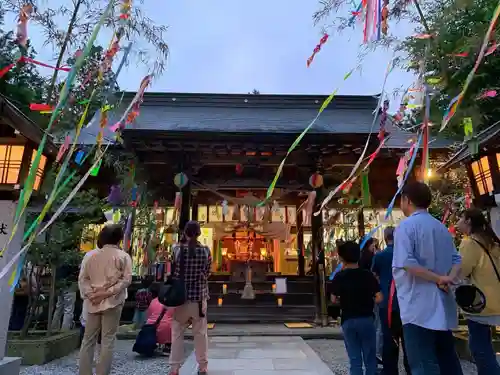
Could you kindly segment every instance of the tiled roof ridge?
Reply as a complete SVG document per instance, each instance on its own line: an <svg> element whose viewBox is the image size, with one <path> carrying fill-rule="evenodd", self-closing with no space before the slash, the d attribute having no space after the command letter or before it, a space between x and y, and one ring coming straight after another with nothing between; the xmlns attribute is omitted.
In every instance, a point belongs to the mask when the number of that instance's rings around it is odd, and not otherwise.
<svg viewBox="0 0 500 375"><path fill-rule="evenodd" d="M312 108L319 109L322 103L329 95L278 94L249 94L191 93L157 92L145 92L143 106L165 105L178 107L185 106L192 106L203 107L207 106L228 107L271 108L294 108L301 109ZM338 95L332 101L327 109L369 109L374 110L377 104L377 95ZM125 92L124 97L125 100L130 99L135 96L135 92Z"/></svg>

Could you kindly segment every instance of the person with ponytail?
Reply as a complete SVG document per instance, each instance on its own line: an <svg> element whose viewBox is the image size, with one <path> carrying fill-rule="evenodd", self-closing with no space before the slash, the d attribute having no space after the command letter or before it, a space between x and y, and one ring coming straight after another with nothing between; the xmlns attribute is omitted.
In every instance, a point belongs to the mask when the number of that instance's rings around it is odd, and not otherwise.
<svg viewBox="0 0 500 375"><path fill-rule="evenodd" d="M480 313L474 314L468 313L464 314L467 319L469 334L469 347L477 367L478 375L500 375L500 367L496 359L496 354L492 344L491 328L500 325L500 273L500 241L483 214L480 210L474 208L465 210L456 226L466 237L462 241L460 247L460 253L462 257L462 275L470 280L471 284L478 288L484 294L486 305Z"/></svg>
<svg viewBox="0 0 500 375"><path fill-rule="evenodd" d="M183 305L174 308L172 324L172 341L170 359L170 375L178 375L184 358L184 331L191 322L196 358L199 366L198 375L206 375L208 363L207 353L208 349L207 316L207 302L209 297L208 282L212 261L210 249L200 243L198 239L201 234L200 224L196 221L187 221L181 240L172 248L174 277L184 280L187 301ZM182 271L180 268L183 263Z"/></svg>

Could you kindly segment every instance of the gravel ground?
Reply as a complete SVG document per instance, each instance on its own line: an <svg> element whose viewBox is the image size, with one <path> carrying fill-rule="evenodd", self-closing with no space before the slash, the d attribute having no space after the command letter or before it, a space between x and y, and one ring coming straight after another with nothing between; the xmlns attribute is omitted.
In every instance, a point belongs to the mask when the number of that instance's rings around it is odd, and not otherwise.
<svg viewBox="0 0 500 375"><path fill-rule="evenodd" d="M348 360L343 341L339 340L308 340L306 341L309 345L330 368L335 375L348 375L349 371ZM462 367L465 375L478 375L475 366L471 363L466 361L462 361ZM401 367L400 374L405 374L404 370Z"/></svg>
<svg viewBox="0 0 500 375"><path fill-rule="evenodd" d="M169 368L168 361L168 357L164 356L160 356L152 358L141 358L132 352L133 341L125 341L117 340L115 346L115 350L112 370L110 375L140 375L163 374L167 374ZM51 362L47 364L39 366L23 366L20 375L74 375L78 373L78 351L71 355ZM186 357L193 351L193 346L191 342L187 342L185 348L185 355Z"/></svg>

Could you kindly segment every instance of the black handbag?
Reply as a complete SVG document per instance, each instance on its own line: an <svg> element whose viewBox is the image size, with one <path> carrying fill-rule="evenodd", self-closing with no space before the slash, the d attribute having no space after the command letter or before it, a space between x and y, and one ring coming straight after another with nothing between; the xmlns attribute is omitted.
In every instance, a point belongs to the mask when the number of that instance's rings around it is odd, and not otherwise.
<svg viewBox="0 0 500 375"><path fill-rule="evenodd" d="M146 324L142 327L137 336L133 347L133 351L143 356L148 357L152 357L154 354L157 347L157 335L156 337L157 328L163 318L167 310L168 309L164 308L155 323L151 324Z"/></svg>
<svg viewBox="0 0 500 375"><path fill-rule="evenodd" d="M472 314L477 314L483 311L486 306L486 298L484 294L477 286L468 284L464 284L457 287L455 291L455 298L458 305L466 312ZM472 240L478 244L484 251L487 255L491 263L498 280L500 281L500 274L490 253L486 246L479 241L473 238Z"/></svg>
<svg viewBox="0 0 500 375"><path fill-rule="evenodd" d="M187 292L185 283L184 278L185 267L185 263L184 246L181 246L179 255L180 259L178 264L174 261L174 270L161 288L158 296L159 302L168 307L177 307L182 305L186 303L187 299ZM175 278L175 270L178 269L179 276Z"/></svg>

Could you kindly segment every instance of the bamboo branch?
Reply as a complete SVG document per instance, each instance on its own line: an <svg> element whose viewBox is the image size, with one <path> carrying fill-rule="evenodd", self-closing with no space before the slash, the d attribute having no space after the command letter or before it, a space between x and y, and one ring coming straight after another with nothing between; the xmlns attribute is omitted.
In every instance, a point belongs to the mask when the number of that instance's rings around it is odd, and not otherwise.
<svg viewBox="0 0 500 375"><path fill-rule="evenodd" d="M65 38L61 47L56 65L56 69L54 71L49 88L47 98L47 102L51 103L55 89L58 72L58 69L62 64L65 52L70 40L80 7L84 0L77 0L74 9L71 19L66 32Z"/></svg>

